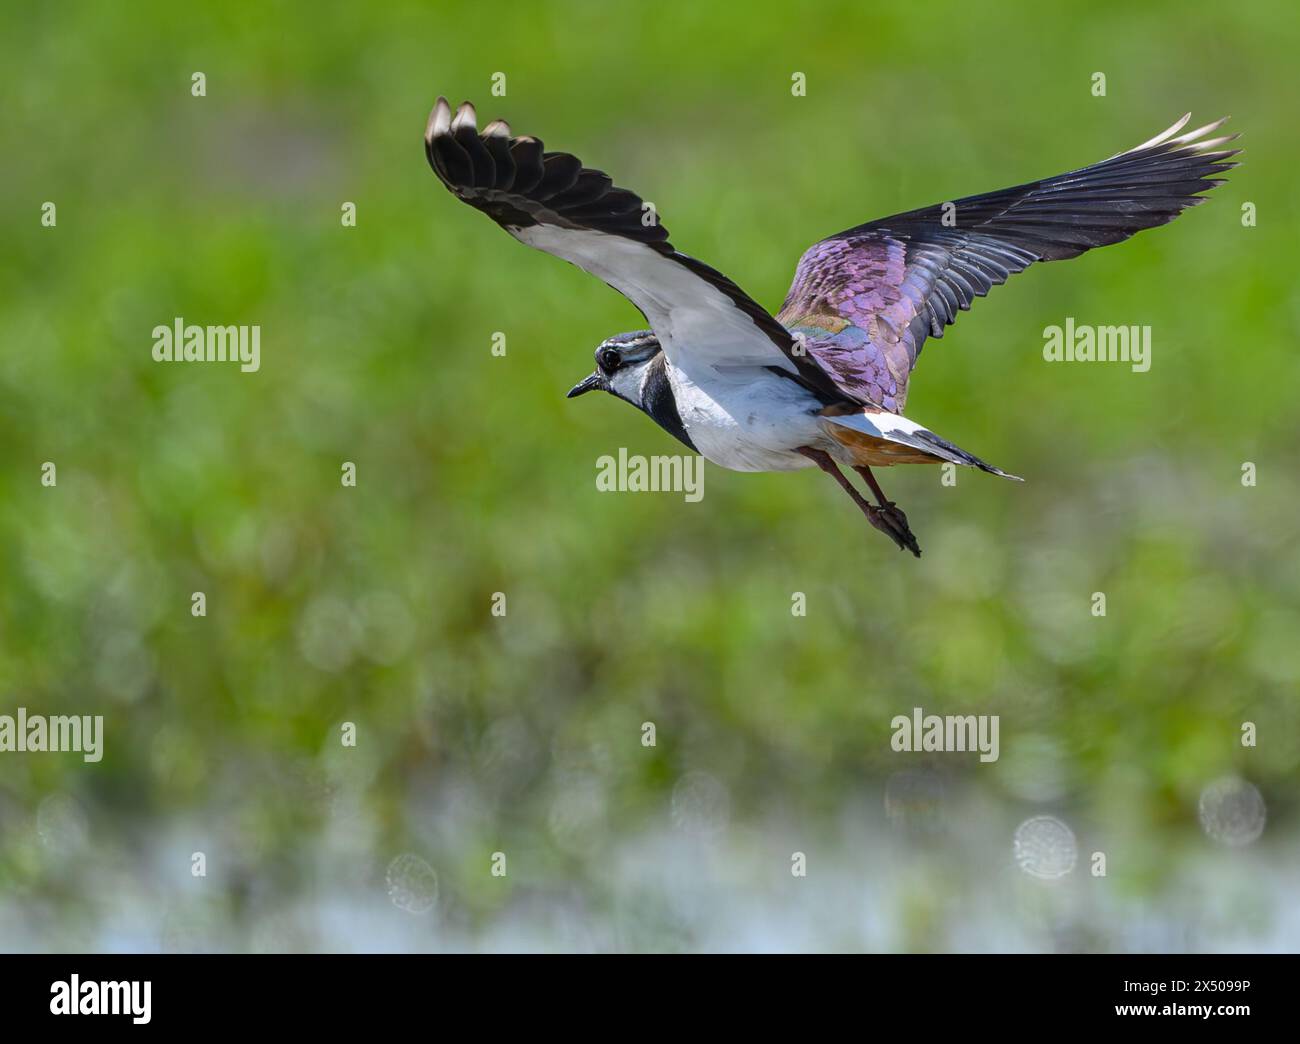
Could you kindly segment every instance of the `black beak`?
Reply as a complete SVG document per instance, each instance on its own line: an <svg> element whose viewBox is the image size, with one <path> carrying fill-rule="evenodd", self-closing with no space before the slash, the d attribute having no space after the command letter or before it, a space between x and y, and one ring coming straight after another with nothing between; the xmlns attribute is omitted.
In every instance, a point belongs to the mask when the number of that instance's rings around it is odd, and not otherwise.
<svg viewBox="0 0 1300 1044"><path fill-rule="evenodd" d="M605 377L597 370L569 390L566 397L573 398L594 390L604 390L606 386Z"/></svg>

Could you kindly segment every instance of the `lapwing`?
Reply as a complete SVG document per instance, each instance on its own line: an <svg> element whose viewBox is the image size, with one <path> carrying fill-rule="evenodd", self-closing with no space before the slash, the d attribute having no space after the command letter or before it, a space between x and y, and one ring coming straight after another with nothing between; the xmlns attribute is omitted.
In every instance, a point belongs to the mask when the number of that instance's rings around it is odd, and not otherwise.
<svg viewBox="0 0 1300 1044"><path fill-rule="evenodd" d="M949 462L1016 479L902 415L911 374L927 337L941 337L960 311L1034 262L1067 259L1165 223L1202 201L1240 150L1222 147L1237 135L1210 137L1224 119L1180 135L1190 116L1138 147L1072 172L867 222L819 241L801 255L786 300L774 317L721 272L675 249L654 207L569 153L546 151L539 138L515 135L498 119L478 131L474 106L467 102L454 111L440 96L426 124L426 157L445 187L524 243L570 262L621 292L644 316L650 329L615 335L595 348L596 370L568 393L570 397L601 389L637 407L687 447L721 467L739 471L781 471L816 466L832 476L868 518L900 547L921 555L906 516L882 491L871 469L906 463ZM839 467L855 469L876 499L870 504Z"/></svg>

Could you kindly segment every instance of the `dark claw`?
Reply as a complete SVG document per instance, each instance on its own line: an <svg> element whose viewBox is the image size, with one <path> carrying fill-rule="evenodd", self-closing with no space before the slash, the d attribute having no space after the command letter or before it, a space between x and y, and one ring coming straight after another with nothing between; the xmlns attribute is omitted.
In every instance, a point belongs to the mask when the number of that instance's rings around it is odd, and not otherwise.
<svg viewBox="0 0 1300 1044"><path fill-rule="evenodd" d="M878 508L873 508L868 517L873 526L891 538L899 548L911 551L917 557L921 557L921 550L915 537L911 531L905 513L893 502L888 502Z"/></svg>
<svg viewBox="0 0 1300 1044"><path fill-rule="evenodd" d="M864 466L855 468L864 477L880 501L880 507L870 505L840 471L830 456L824 451L805 446L796 449L833 478L866 516L873 527L886 534L901 549L909 550L917 557L921 557L921 551L914 536L911 532L906 516L894 502L886 501L869 469Z"/></svg>

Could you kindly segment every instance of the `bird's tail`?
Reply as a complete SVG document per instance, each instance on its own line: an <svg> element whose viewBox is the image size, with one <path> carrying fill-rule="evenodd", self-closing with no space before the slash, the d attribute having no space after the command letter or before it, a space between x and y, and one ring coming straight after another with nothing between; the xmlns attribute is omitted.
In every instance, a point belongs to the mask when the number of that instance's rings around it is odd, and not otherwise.
<svg viewBox="0 0 1300 1044"><path fill-rule="evenodd" d="M887 466L897 463L945 461L975 468L1013 481L1024 481L1018 476L1010 474L955 445L903 416L883 411L864 410L836 415L823 413L824 425L828 433L841 444L852 449L863 458L860 463L870 466Z"/></svg>

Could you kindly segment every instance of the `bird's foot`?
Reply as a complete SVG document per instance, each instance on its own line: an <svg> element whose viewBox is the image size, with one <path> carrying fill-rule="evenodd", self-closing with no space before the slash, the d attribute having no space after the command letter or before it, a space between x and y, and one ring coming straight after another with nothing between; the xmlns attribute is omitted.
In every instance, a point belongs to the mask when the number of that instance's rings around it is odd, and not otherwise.
<svg viewBox="0 0 1300 1044"><path fill-rule="evenodd" d="M921 550L915 537L910 528L905 514L893 501L885 501L878 507L871 507L867 512L868 519L873 526L891 538L899 548L911 551L915 557L921 557Z"/></svg>
<svg viewBox="0 0 1300 1044"><path fill-rule="evenodd" d="M879 500L879 506L871 505L839 470L832 458L824 451L807 446L795 450L832 476L868 519L872 526L884 533L901 549L911 551L915 557L921 557L921 550L908 524L906 516L894 502L885 499L869 469L864 466L855 468L864 476Z"/></svg>

